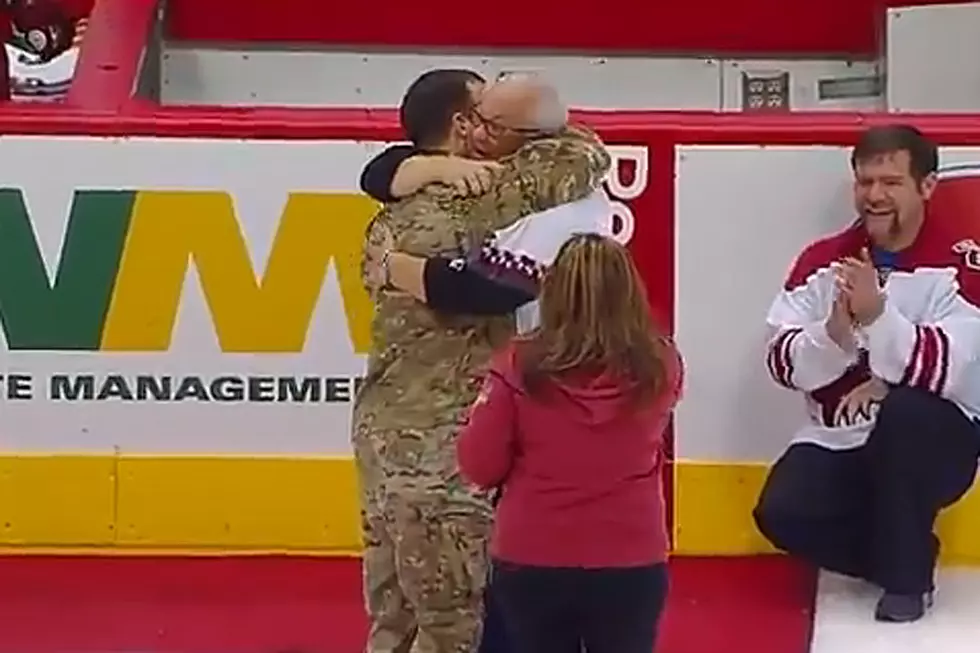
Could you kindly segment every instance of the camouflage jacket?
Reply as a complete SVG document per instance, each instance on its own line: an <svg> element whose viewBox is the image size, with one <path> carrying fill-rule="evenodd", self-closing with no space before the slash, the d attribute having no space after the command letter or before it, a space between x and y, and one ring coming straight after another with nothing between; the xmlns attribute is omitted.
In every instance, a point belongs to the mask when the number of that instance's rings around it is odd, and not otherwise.
<svg viewBox="0 0 980 653"><path fill-rule="evenodd" d="M387 474L429 474L440 477L455 473L454 434L478 391L491 353L513 336L513 317L484 317L439 314L407 295L383 292L377 295L367 373L354 404L354 437L380 438L384 443L382 456L392 465ZM586 197L600 185L609 167L610 160L600 140L585 129L569 128L557 136L532 140L506 159L501 181L489 193L476 197L462 197L435 185L399 202L383 208L367 228L368 243L393 242L396 250L422 257L441 255L457 256L481 242L488 231L547 208Z"/></svg>

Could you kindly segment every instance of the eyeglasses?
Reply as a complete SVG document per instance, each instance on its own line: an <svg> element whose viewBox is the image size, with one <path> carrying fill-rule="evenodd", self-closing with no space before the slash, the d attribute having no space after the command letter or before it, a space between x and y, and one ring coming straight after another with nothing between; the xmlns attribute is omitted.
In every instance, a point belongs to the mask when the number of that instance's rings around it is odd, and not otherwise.
<svg viewBox="0 0 980 653"><path fill-rule="evenodd" d="M483 126L491 137L499 137L509 132L524 136L533 136L542 132L539 128L523 127L516 127L505 124L496 119L490 118L484 115L479 110L477 106L471 108L470 114L473 122Z"/></svg>

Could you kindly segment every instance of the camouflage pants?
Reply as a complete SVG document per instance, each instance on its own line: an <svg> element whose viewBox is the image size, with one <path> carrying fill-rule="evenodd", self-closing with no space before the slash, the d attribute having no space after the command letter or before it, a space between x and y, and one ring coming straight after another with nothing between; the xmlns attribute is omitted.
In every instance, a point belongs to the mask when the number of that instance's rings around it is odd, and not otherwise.
<svg viewBox="0 0 980 653"><path fill-rule="evenodd" d="M400 491L397 479L385 478L369 444L355 442L355 454L360 475L363 535L365 546L363 565L365 599L370 622L367 653L473 653L477 648L481 634L483 610L483 591L487 575L486 541L491 523L490 503L479 500L461 502L439 493L424 495Z"/></svg>

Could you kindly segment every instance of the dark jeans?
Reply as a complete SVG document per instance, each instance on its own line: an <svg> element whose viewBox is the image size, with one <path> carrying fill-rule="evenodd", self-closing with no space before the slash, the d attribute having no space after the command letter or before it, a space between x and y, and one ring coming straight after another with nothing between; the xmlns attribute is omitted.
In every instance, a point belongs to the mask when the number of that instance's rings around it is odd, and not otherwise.
<svg viewBox="0 0 980 653"><path fill-rule="evenodd" d="M869 580L889 592L905 595L931 591L939 544L932 530L939 511L961 499L975 480L980 452L980 428L949 401L917 389L897 387L883 401L868 442L860 448L836 451L805 443L793 444L771 469L754 514L758 529L778 548L828 570Z"/></svg>
<svg viewBox="0 0 980 653"><path fill-rule="evenodd" d="M496 598L496 593L493 588L493 573L490 572L484 596L484 615L483 632L478 653L510 653L515 650L509 639L499 602ZM494 507L498 506L503 491L499 488L493 493L492 502Z"/></svg>
<svg viewBox="0 0 980 653"><path fill-rule="evenodd" d="M665 604L668 584L666 564L639 567L591 569L531 567L496 561L493 568L494 597L503 613L514 653L580 653L584 649L590 653L651 653L654 649L659 620Z"/></svg>
<svg viewBox="0 0 980 653"><path fill-rule="evenodd" d="M512 653L514 649L509 638L501 609L496 596L491 573L491 580L485 590L484 602L485 608L482 639L478 651L482 653Z"/></svg>

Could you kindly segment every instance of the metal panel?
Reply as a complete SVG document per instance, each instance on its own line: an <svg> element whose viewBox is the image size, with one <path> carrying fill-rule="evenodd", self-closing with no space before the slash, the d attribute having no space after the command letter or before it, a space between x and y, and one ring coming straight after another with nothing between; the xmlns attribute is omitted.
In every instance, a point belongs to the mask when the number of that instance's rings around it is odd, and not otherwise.
<svg viewBox="0 0 980 653"><path fill-rule="evenodd" d="M748 60L725 60L722 65L722 85L723 111L759 110L828 111L872 111L885 109L878 63L869 61L827 60ZM785 95L789 105L774 106L776 96ZM766 93L768 86L776 86L777 81L788 86L785 90L772 88L772 92ZM755 94L751 87L753 81L763 90ZM761 98L763 107L753 107Z"/></svg>
<svg viewBox="0 0 980 653"><path fill-rule="evenodd" d="M354 52L227 50L171 47L164 52L162 98L165 104L282 105L299 106L346 106L355 105L396 106L410 82L424 70L439 67L464 67L474 69L491 78L503 71L527 70L542 71L557 85L568 103L578 108L667 109L716 110L720 107L720 62L711 58L681 58L556 56L544 57L491 54L414 54Z"/></svg>
<svg viewBox="0 0 980 653"><path fill-rule="evenodd" d="M887 17L887 105L889 110L901 112L980 112L980 3L958 5L941 5L889 10Z"/></svg>

